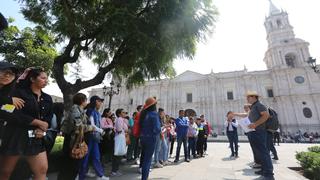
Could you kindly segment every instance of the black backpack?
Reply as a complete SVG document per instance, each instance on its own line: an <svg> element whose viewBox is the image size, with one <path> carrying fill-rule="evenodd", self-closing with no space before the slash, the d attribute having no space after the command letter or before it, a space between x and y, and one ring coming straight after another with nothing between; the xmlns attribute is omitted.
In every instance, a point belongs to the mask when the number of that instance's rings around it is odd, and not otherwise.
<svg viewBox="0 0 320 180"><path fill-rule="evenodd" d="M269 107L268 106L268 111L270 116L268 120L266 122L266 129L272 132L275 132L279 127L279 123L278 116L275 110Z"/></svg>

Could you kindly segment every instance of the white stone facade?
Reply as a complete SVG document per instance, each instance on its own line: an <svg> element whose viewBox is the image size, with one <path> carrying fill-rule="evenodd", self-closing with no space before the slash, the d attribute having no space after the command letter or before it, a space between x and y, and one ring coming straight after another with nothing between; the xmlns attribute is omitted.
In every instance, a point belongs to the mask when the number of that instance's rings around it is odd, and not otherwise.
<svg viewBox="0 0 320 180"><path fill-rule="evenodd" d="M177 117L179 109L194 109L198 115L204 114L211 123L215 132L220 134L224 131L223 124L227 112L230 111L242 112L243 106L246 102L245 93L249 90L254 90L261 94L261 99L262 103L274 108L278 113L282 131L294 133L298 130L313 132L319 131L320 127L320 74L316 74L309 66L307 61L310 56L308 48L309 44L305 41L295 37L292 27L289 22L287 13L278 9L271 4L269 16L265 19L265 26L267 34L268 48L265 54L264 61L267 66L267 70L261 71L247 72L247 70L230 72L218 73L202 74L190 71L185 72L172 79L166 79L154 81L148 81L145 85L128 90L122 88L119 95L113 96L112 103L112 109L123 108L133 114L137 105L143 104L146 98L154 95L158 101L158 107L162 107L170 116ZM94 89L90 92L90 96L95 94L103 96L102 89ZM108 97L106 97L106 107L108 103Z"/></svg>

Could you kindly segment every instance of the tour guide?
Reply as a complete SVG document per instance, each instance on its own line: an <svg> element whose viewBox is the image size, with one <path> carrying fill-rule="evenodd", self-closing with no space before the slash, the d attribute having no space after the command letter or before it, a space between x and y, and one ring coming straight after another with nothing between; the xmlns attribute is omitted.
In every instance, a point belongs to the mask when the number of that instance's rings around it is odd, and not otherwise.
<svg viewBox="0 0 320 180"><path fill-rule="evenodd" d="M269 114L266 107L259 101L259 96L257 92L255 91L248 91L246 95L248 103L252 104L250 113L249 114L249 118L252 123L248 127L255 130L248 133L248 137L249 137L249 135L252 140L252 148L256 150L257 154L261 161L262 165L262 169L261 171L257 171L256 174L258 174L262 175L262 178L268 180L272 180L274 179L273 174L273 167L271 159L270 154L267 147L267 131L265 125L265 123L269 117Z"/></svg>

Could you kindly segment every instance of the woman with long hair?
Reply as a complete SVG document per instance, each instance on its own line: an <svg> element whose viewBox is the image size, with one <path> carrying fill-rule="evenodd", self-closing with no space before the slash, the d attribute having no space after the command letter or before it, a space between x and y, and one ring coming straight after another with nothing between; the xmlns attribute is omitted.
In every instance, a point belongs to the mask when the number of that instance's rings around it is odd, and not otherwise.
<svg viewBox="0 0 320 180"><path fill-rule="evenodd" d="M152 97L151 97L147 99L145 103L144 108L141 113L140 120L139 120L141 131L140 138L141 142L142 154L141 152L142 159L141 157L142 163L142 180L147 180L149 175L149 172L151 164L152 156L155 150L156 143L156 139L159 135L161 130L159 116L156 110L156 105L157 101Z"/></svg>
<svg viewBox="0 0 320 180"><path fill-rule="evenodd" d="M48 78L46 72L41 68L28 68L18 81L17 86L13 95L24 100L24 107L16 112L20 118L24 120L27 125L8 124L8 129L11 130L5 132L7 139L2 152L4 156L1 161L1 169L0 180L9 179L12 172L20 156L25 156L28 163L33 174L33 178L36 180L42 180L46 178L46 174L48 167L47 155L43 138L45 135L53 115L52 110L52 101L51 96L43 92L42 89L48 84Z"/></svg>

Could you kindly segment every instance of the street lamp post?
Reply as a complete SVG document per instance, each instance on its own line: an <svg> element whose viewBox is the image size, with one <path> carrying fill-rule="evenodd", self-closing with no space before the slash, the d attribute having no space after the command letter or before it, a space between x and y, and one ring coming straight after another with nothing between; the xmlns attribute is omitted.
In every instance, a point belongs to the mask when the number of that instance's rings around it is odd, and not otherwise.
<svg viewBox="0 0 320 180"><path fill-rule="evenodd" d="M118 95L120 91L121 84L119 82L116 87L118 89L114 90L115 86L115 85L114 81L111 81L110 83L110 87L109 91L107 86L105 86L101 89L103 89L103 95L106 96L108 95L109 97L109 101L108 108L111 108L111 103L113 94L114 95Z"/></svg>
<svg viewBox="0 0 320 180"><path fill-rule="evenodd" d="M308 61L307 62L314 71L316 73L320 73L320 71L316 63L316 58L309 57Z"/></svg>

